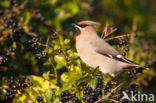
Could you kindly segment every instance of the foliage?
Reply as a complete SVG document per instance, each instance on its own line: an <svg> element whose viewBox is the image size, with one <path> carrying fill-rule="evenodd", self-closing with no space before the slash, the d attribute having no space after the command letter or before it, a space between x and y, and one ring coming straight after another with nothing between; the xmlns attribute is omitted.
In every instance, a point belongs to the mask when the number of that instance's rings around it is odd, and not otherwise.
<svg viewBox="0 0 156 103"><path fill-rule="evenodd" d="M83 102L101 102L106 103L111 101L114 102L123 102L122 97L116 98L122 94L117 92L123 89L126 93L129 90L133 90L141 92L146 92L143 86L148 86L156 74L154 70L156 49L155 46L155 30L154 17L152 13L154 10L154 0L149 1L147 0L123 0L119 1L115 0L106 0L102 1L94 0L45 0L47 1L41 0L1 0L0 5L0 81L1 102L24 103L22 102L35 103L39 102L48 103L58 103L67 95L63 95L63 92L69 96L76 95L69 99L69 102L74 101L78 103L80 99ZM91 68L80 60L75 48L74 32L71 23L86 19L94 19L104 24L97 29L102 38L109 42L111 44L130 59L142 65L146 65L151 68L132 70L126 70L118 74L116 78L106 75L99 75L100 72L98 68L90 69ZM85 98L97 97L95 94L98 94L96 101L89 101ZM102 33L100 32L103 26L105 26ZM132 88L133 85L137 85L136 87ZM116 27L115 29L110 27L112 26ZM88 94L83 91L89 92Z"/></svg>

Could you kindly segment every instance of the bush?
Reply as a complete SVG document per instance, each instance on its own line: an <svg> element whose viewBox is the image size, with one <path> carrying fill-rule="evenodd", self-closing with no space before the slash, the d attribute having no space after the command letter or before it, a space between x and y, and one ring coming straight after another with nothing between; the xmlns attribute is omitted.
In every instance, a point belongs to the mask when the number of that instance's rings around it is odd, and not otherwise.
<svg viewBox="0 0 156 103"><path fill-rule="evenodd" d="M155 46L154 48L155 43L153 37L155 36L152 27L153 25L152 20L148 23L151 27L147 32L145 30L148 19L142 17L144 16L136 11L135 13L137 17L133 20L134 16L133 12L133 8L130 8L135 3L139 3L139 8L143 9L142 5L148 2L126 0L130 2L121 1L119 4L112 4L109 0L105 0L105 3L91 0L84 1L80 0L61 0L63 1L51 0L44 1L42 0L37 1L35 0L9 0L2 0L0 3L0 74L0 80L1 102L5 102L21 103L25 102L32 103L30 102L57 103L61 102L63 103L67 102L80 103L116 102L129 103L130 101L123 98L123 92L130 96L132 90L135 94L146 91L143 87L148 86L148 82L152 81L155 76L155 72L153 68L155 64ZM75 36L71 23L79 21L83 18L90 18L94 17L102 22L108 22L105 26L102 33L101 37L118 49L123 55L142 65L146 65L151 68L144 69L140 68L133 70L125 70L118 74L116 78L114 78L108 75L100 75L100 72L98 68L92 69L80 60L75 48ZM153 9L150 10L144 13L148 15ZM151 33L151 36L145 35L146 32ZM105 13L105 21L101 20L104 16ZM122 8L128 9L126 13ZM102 10L103 14L102 14L97 10ZM118 26L115 29L110 26ZM128 34L119 35L124 32ZM147 5L152 5L152 1ZM111 9L106 4L111 5ZM127 19L126 24L123 19ZM99 32L101 28L97 28ZM114 18L118 19L116 22ZM115 37L111 34L117 35ZM146 41L147 38L150 41ZM132 28L129 26L132 25ZM140 2L142 2L141 6Z"/></svg>

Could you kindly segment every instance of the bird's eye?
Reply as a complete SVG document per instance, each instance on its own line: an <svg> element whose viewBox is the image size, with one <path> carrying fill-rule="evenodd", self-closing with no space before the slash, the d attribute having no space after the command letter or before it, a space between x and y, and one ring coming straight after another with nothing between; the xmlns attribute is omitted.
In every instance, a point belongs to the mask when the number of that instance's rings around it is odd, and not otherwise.
<svg viewBox="0 0 156 103"><path fill-rule="evenodd" d="M87 25L83 24L81 25L77 25L80 26L82 28L89 26Z"/></svg>

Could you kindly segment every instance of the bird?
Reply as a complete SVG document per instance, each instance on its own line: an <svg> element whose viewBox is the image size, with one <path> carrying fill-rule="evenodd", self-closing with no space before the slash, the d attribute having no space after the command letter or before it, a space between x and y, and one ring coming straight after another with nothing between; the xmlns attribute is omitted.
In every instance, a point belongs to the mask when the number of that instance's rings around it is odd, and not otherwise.
<svg viewBox="0 0 156 103"><path fill-rule="evenodd" d="M85 21L81 21L77 23L71 24L79 31L76 36L76 49L79 56L82 61L86 64L92 68L96 68L99 67L99 70L104 74L108 74L114 77L116 73L126 69L137 68L145 68L141 66L128 59L124 56L122 55L108 43L99 36L98 35L95 28L97 26L101 24L98 22L86 20Z"/></svg>

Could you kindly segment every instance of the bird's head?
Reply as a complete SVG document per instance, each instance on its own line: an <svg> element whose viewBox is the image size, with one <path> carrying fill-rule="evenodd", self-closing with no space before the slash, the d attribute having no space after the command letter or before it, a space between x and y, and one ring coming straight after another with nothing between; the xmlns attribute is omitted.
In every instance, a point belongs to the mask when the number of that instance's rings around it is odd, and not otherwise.
<svg viewBox="0 0 156 103"><path fill-rule="evenodd" d="M75 24L71 24L80 31L79 32L78 34L82 33L83 32L88 32L94 30L95 26L100 25L100 23L92 21L81 21Z"/></svg>

